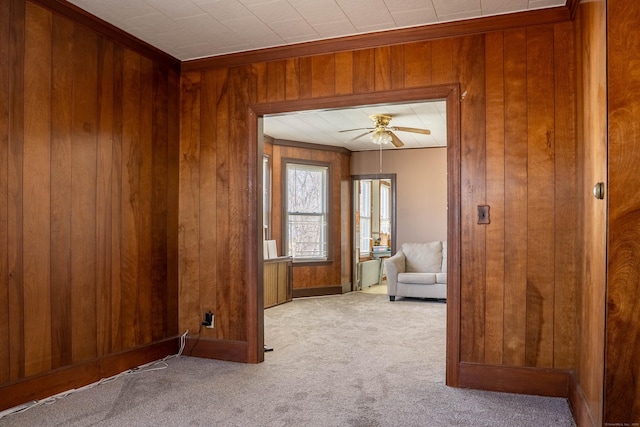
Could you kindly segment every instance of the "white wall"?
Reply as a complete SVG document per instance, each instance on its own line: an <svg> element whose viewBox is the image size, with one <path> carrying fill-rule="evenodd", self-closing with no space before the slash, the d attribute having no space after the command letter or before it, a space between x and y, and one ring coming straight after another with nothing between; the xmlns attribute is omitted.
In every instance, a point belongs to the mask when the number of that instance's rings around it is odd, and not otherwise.
<svg viewBox="0 0 640 427"><path fill-rule="evenodd" d="M382 157L382 174L396 173L396 221L397 229L396 244L399 249L404 242L423 242L435 240L446 240L447 232L447 174L446 147L436 148L398 150L383 150ZM380 156L379 151L352 152L351 161L351 175L375 174L380 172Z"/></svg>

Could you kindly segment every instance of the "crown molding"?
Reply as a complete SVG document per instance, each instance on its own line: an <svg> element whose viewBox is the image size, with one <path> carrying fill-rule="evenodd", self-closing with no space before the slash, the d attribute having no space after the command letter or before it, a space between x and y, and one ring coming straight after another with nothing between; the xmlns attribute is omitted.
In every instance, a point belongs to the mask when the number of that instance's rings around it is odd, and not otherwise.
<svg viewBox="0 0 640 427"><path fill-rule="evenodd" d="M29 2L43 7L53 12L70 19L74 22L110 39L115 42L140 54L150 59L173 69L178 72L180 71L180 61L172 56L124 31L108 23L80 8L64 0L28 0Z"/></svg>
<svg viewBox="0 0 640 427"><path fill-rule="evenodd" d="M571 10L579 0L567 0L570 7L566 6L478 18L387 31L335 38L236 53L192 60L182 62L182 72L197 71L246 65L254 63L354 50L364 49L458 36L462 36L536 25L549 24L567 21L571 20Z"/></svg>

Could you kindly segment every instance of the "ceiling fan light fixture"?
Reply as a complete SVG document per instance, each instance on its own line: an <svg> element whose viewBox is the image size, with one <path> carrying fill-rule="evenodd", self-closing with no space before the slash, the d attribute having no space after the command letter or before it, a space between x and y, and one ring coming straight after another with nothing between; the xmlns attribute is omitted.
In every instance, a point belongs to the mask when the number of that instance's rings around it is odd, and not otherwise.
<svg viewBox="0 0 640 427"><path fill-rule="evenodd" d="M380 129L375 130L370 136L371 141L374 143L379 145L391 143L392 139L391 135L383 128L378 128Z"/></svg>

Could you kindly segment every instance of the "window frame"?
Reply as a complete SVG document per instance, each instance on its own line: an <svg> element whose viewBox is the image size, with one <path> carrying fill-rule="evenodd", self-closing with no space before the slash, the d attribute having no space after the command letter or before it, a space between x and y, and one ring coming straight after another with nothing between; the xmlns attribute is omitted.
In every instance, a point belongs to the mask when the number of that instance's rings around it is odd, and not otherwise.
<svg viewBox="0 0 640 427"><path fill-rule="evenodd" d="M333 262L333 258L332 243L333 239L331 234L333 218L332 211L332 163L326 162L295 158L282 158L281 183L281 192L282 196L281 207L281 212L283 252L288 257L289 249L288 220L289 213L288 210L288 178L287 169L290 164L297 165L321 167L326 167L326 187L325 192L326 198L325 202L326 218L326 259L306 259L297 259L292 256L293 263L298 266L307 265L318 265L329 264Z"/></svg>

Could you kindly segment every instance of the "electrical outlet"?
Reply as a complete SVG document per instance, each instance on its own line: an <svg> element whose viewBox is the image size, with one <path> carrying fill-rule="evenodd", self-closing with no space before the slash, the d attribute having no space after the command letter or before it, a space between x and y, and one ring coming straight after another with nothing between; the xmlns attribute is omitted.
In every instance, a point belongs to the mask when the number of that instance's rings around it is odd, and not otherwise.
<svg viewBox="0 0 640 427"><path fill-rule="evenodd" d="M206 328L210 328L210 329L214 328L214 316L212 312L210 311L209 311L205 313L205 319L203 323L202 323Z"/></svg>

